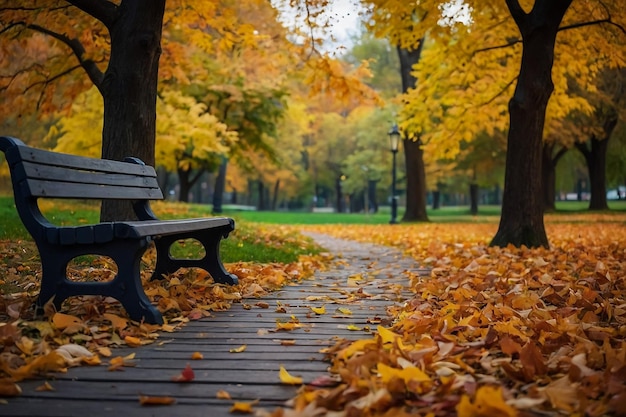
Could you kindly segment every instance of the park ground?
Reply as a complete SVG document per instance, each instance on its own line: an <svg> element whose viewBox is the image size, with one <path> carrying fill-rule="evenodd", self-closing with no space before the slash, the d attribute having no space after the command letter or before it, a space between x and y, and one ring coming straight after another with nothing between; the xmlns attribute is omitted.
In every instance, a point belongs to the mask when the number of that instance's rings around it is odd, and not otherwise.
<svg viewBox="0 0 626 417"><path fill-rule="evenodd" d="M12 211L10 198L0 199L0 212L4 220L0 236L0 286L2 290L0 336L4 345L1 387L6 396L23 380L68 364L56 361L53 353L58 346L79 345L93 353L85 364L110 363L115 357L115 347L153 343L158 330L175 331L186 322L242 301L242 295L272 291L294 281L306 279L322 268L337 267L341 254L333 253L335 259L299 232L306 231L397 248L431 271L427 277L406 269L395 272L408 280L413 296L402 308L389 311L394 322L372 329L371 337L353 341L340 341L328 352L332 370L339 380L333 387L302 387L291 406L315 415L408 415L407 412L434 416L456 414L463 416L498 415L626 415L626 205L617 201L609 212L587 213L581 204L571 203L544 217L551 248L494 248L487 246L498 228L498 208L483 207L477 216L470 216L465 208L448 208L429 212L430 223L388 225L388 212L374 214L292 213L228 212L237 220L238 230L223 243L223 258L229 268L240 276L242 282L238 288L215 286L207 290L206 277L183 271L165 284L147 284L147 291L167 316L166 329L153 329L128 321L115 303L100 301L90 304L69 301L62 312L51 311L44 322L29 318L27 305L37 291L39 267L36 250ZM97 217L97 208L79 203L59 203L45 208L56 222L90 222ZM108 280L114 268L105 261L78 260L72 271L77 280L89 276ZM208 214L208 207L158 203L154 210L163 217L187 217ZM355 286L371 271L355 274L347 284ZM193 252L193 243L184 243L179 250ZM278 409L272 416L288 416L289 410Z"/></svg>

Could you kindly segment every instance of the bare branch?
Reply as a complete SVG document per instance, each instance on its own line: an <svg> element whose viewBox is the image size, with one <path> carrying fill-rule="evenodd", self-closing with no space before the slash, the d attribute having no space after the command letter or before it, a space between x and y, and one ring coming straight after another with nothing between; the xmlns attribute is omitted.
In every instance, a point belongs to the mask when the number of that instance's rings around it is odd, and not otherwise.
<svg viewBox="0 0 626 417"><path fill-rule="evenodd" d="M483 106L488 105L494 101L497 98L503 94L518 78L518 75L511 80L496 94L490 99L485 102L478 104L478 108Z"/></svg>
<svg viewBox="0 0 626 417"><path fill-rule="evenodd" d="M104 77L103 73L92 59L83 59L86 52L84 47L77 38L71 39L66 36L66 35L58 33L37 25L28 25L27 27L31 29L50 36L60 41L68 46L76 57L80 65L85 71L90 79L97 88L102 92L102 82Z"/></svg>

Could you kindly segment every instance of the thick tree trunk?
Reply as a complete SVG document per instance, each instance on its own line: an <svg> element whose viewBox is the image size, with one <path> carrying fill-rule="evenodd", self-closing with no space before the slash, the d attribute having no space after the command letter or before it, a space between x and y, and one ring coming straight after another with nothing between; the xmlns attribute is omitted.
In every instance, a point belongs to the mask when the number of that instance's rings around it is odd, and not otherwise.
<svg viewBox="0 0 626 417"><path fill-rule="evenodd" d="M213 196L212 202L213 206L212 212L215 214L219 214L223 212L223 195L225 190L226 178L228 160L226 157L222 157L222 162L219 168L218 173L215 179L214 191Z"/></svg>
<svg viewBox="0 0 626 417"><path fill-rule="evenodd" d="M402 220L406 222L428 221L426 206L427 202L426 195L426 187L425 166L423 158L423 151L419 140L415 141L403 139L406 170L406 208ZM416 86L417 80L412 74L412 68L420 60L423 42L423 38L419 44L418 48L414 50L409 50L398 47L397 49L401 67L402 85L403 93Z"/></svg>
<svg viewBox="0 0 626 417"><path fill-rule="evenodd" d="M598 139L593 137L589 140L590 144L590 149L585 143L577 143L576 146L584 156L587 163L590 183L590 196L589 210L608 210L608 205L606 197L606 155L608 147L608 137L605 139Z"/></svg>
<svg viewBox="0 0 626 417"><path fill-rule="evenodd" d="M102 150L102 157L107 159L121 160L128 156L134 156L153 166L155 161L156 101L159 56L161 52L161 39L165 0L127 0L120 3L116 20L108 26L111 38L111 55L101 88L104 101L104 120ZM106 221L135 218L130 205L115 203L102 205L101 220Z"/></svg>
<svg viewBox="0 0 626 417"><path fill-rule="evenodd" d="M541 184L542 140L546 108L554 87L551 76L554 57L554 49L558 27L572 0L537 0L531 12L527 14L516 0L505 0L520 30L523 41L523 47L520 71L516 88L513 97L509 102L510 122L507 144L505 179L501 219L498 230L491 243L492 246L505 247L510 244L519 247L523 245L529 247L548 247L549 243L545 230L543 215L543 196Z"/></svg>

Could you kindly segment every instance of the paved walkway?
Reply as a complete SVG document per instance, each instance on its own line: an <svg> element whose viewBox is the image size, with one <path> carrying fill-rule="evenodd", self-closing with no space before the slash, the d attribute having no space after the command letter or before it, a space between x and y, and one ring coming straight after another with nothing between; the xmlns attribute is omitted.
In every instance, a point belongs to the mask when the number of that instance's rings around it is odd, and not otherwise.
<svg viewBox="0 0 626 417"><path fill-rule="evenodd" d="M39 380L22 382L23 394L0 406L0 416L24 417L51 416L66 417L131 416L135 417L160 416L210 417L232 416L229 410L235 401L259 401L254 407L273 410L295 395L298 387L280 384L279 369L281 365L292 375L302 377L305 384L327 374L328 365L320 349L334 344L334 340L368 338L367 326L375 327L378 320L390 320L385 311L388 306L401 303L410 296L406 289L407 280L402 271L420 268L413 260L404 257L395 249L332 238L324 235L310 234L317 242L340 259L336 268L316 274L314 278L270 294L259 300L247 300L253 307L247 310L237 303L229 311L215 313L209 318L189 323L177 332L164 334L153 344L134 349L128 348L114 350L114 356L135 353L135 366L112 372L105 366L72 368L65 374L57 374L48 380L54 391L36 391L45 381ZM140 406L139 395L173 397L177 403L167 406ZM189 383L172 382L171 377L178 374L189 363L195 371L195 379ZM289 331L277 331L277 320L283 323L298 321L301 326ZM311 307L325 306L326 313L318 315L312 312ZM220 390L228 391L232 400L217 398ZM203 360L190 360L193 352L202 352ZM253 306L259 301L269 304L269 309ZM238 354L230 351L244 345L246 349ZM338 311L340 307L349 309L351 313Z"/></svg>

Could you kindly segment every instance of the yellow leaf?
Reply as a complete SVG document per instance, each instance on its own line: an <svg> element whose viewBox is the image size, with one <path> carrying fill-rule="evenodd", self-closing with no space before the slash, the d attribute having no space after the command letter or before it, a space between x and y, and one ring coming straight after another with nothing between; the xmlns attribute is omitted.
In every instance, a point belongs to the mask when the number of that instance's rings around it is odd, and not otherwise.
<svg viewBox="0 0 626 417"><path fill-rule="evenodd" d="M315 314L320 315L325 314L326 312L325 306L320 306L322 307L310 307L310 308Z"/></svg>
<svg viewBox="0 0 626 417"><path fill-rule="evenodd" d="M353 324L351 324L347 326L346 329L352 331L358 331L362 329L357 326Z"/></svg>
<svg viewBox="0 0 626 417"><path fill-rule="evenodd" d="M110 357L112 354L111 349L107 347L98 347L97 349L99 354L105 357Z"/></svg>
<svg viewBox="0 0 626 417"><path fill-rule="evenodd" d="M228 412L233 413L240 413L249 414L253 412L253 406L257 404L259 400L254 400L256 401L248 402L235 402Z"/></svg>
<svg viewBox="0 0 626 417"><path fill-rule="evenodd" d="M298 385L302 384L303 381L301 377L295 377L289 374L287 370L282 366L280 366L279 376L280 380L283 384Z"/></svg>
<svg viewBox="0 0 626 417"><path fill-rule="evenodd" d="M384 327L378 324L377 328L378 334L380 335L383 344L392 343L398 338L401 336Z"/></svg>
<svg viewBox="0 0 626 417"><path fill-rule="evenodd" d="M231 353L240 353L245 351L247 347L247 345L245 344L237 348L233 348L228 351Z"/></svg>
<svg viewBox="0 0 626 417"><path fill-rule="evenodd" d="M336 310L342 314L347 315L352 315L352 311L350 309L343 307L341 307Z"/></svg>
<svg viewBox="0 0 626 417"><path fill-rule="evenodd" d="M458 417L514 417L518 414L515 409L504 402L501 389L500 387L488 386L483 386L478 388L473 403L467 394L464 394L456 407Z"/></svg>
<svg viewBox="0 0 626 417"><path fill-rule="evenodd" d="M415 366L411 366L401 369L393 368L382 363L378 363L377 368L383 382L385 383L389 382L392 378L396 377L404 380L406 384L411 381L426 382L431 380L429 376L421 370Z"/></svg>

